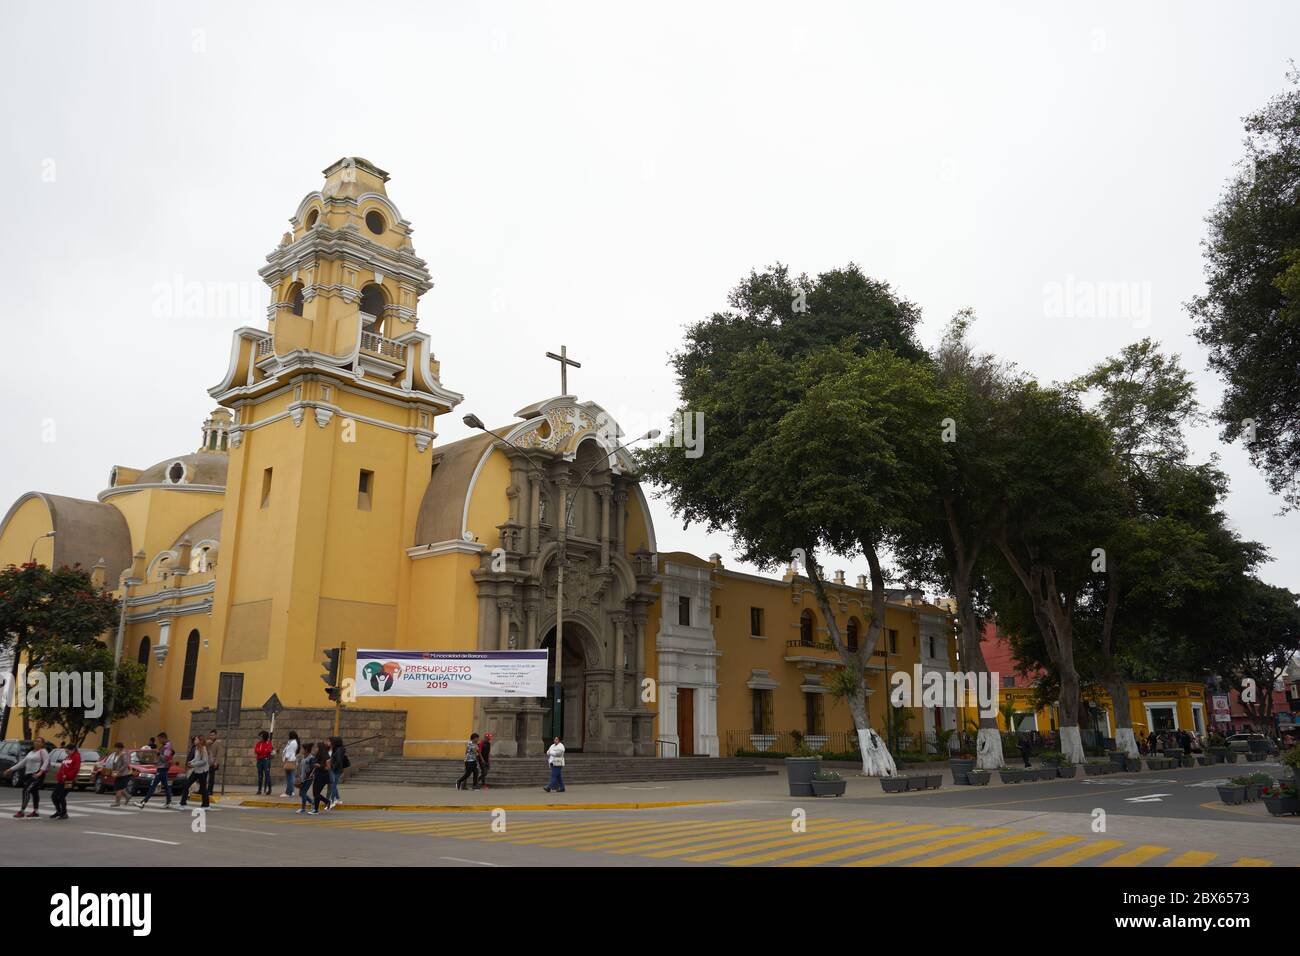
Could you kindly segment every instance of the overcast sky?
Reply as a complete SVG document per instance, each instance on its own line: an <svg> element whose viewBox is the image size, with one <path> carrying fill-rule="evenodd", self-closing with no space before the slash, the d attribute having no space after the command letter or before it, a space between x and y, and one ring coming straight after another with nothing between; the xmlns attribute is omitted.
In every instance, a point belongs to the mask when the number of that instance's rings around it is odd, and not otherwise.
<svg viewBox="0 0 1300 956"><path fill-rule="evenodd" d="M976 309L975 342L1049 381L1070 377L1146 334L1183 355L1208 406L1220 393L1182 304L1201 291L1203 220L1243 152L1241 118L1281 90L1300 30L1296 3L592 3L15 3L7 5L0 71L0 169L8 196L0 226L6 270L0 508L31 488L93 499L115 463L139 467L197 448L210 388L225 372L233 328L264 323L265 289L256 275L304 194L321 186L321 169L344 155L362 155L391 173L389 189L437 283L420 301L421 329L431 334L445 383L467 400L440 424L440 442L463 437L460 415L471 410L493 425L558 390L557 367L542 355L564 344L584 366L569 378L580 399L598 401L631 432L662 424L676 397L667 359L686 325L725 305L727 292L750 270L778 260L809 274L854 261L923 308L922 340L931 345L955 310ZM1285 516L1240 447L1223 446L1210 426L1194 433L1196 455L1218 454L1233 481L1229 509L1239 531L1272 549L1264 579L1300 590L1300 515ZM731 555L728 539L688 529L655 502L658 548ZM242 283L237 301L190 308L167 300L193 282L206 291Z"/></svg>

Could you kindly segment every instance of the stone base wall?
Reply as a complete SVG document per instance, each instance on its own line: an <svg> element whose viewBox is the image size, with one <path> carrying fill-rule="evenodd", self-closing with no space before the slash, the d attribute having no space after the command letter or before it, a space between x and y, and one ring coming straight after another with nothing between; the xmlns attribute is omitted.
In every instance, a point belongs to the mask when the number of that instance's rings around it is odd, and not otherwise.
<svg viewBox="0 0 1300 956"><path fill-rule="evenodd" d="M348 773L353 774L380 758L402 756L405 737L406 711L372 710L345 707L341 715L339 735L343 740L351 763ZM259 732L270 729L270 720L260 708L241 709L238 727L219 731L224 741L225 783L235 785L256 785L256 760L253 751ZM305 708L287 708L277 715L274 738L276 749L272 764L272 778L278 793L284 782L280 752L291 730L296 732L302 742L327 740L333 733L335 712L333 708ZM209 709L192 712L189 735L182 739L172 739L179 758L188 751L190 738L197 734L206 734L215 727L216 711Z"/></svg>

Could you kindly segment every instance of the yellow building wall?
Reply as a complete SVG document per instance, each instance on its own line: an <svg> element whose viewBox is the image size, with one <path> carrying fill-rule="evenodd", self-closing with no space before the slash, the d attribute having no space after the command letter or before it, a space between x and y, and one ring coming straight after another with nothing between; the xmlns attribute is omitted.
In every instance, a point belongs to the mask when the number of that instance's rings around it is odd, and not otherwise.
<svg viewBox="0 0 1300 956"><path fill-rule="evenodd" d="M1210 713L1204 685L1195 682L1139 682L1129 684L1129 704L1131 727L1140 738L1151 731L1145 705L1171 706L1176 710L1177 728L1203 734L1215 728L1209 727ZM1029 688L1004 688L999 691L999 706L1007 702L1013 703L1017 711L1026 714L1032 711L1034 716L1034 729L1041 734L1050 734L1059 729L1059 713L1055 707L1035 707L1033 690ZM1088 701L1109 715L1109 736L1114 737L1115 725L1113 700L1103 691L1098 690L1088 696ZM998 712L998 726L1003 732L1022 729L1019 724L1014 728L1009 728L1004 715ZM1200 704L1201 724L1198 731L1192 704ZM1087 718L1081 715L1086 730Z"/></svg>

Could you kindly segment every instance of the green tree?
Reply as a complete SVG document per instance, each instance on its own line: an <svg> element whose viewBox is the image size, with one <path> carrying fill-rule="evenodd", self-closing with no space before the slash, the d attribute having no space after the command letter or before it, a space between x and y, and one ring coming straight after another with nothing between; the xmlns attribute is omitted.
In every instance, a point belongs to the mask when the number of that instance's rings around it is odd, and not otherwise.
<svg viewBox="0 0 1300 956"><path fill-rule="evenodd" d="M27 667L34 670L45 666L46 659L63 645L89 643L117 625L120 604L111 595L94 585L88 572L78 566L51 569L39 564L31 563L0 569L0 641L13 655L15 675L21 660L25 659ZM24 738L30 738L31 730L28 715L24 710Z"/></svg>
<svg viewBox="0 0 1300 956"><path fill-rule="evenodd" d="M85 686L97 688L90 695L59 699L56 705L28 706L24 714L37 726L56 726L64 731L63 739L69 746L80 747L90 733L116 720L145 713L155 700L146 693L147 668L135 662L120 662L115 667L113 651L97 641L86 643L59 643L50 648L42 664L46 677L53 674L90 675L91 681ZM98 697L96 701L89 700L88 696Z"/></svg>
<svg viewBox="0 0 1300 956"><path fill-rule="evenodd" d="M1244 439L1253 463L1263 471L1271 488L1293 507L1300 503L1300 119L1300 72L1293 70L1287 76L1293 88L1273 98L1264 108L1245 118L1247 154L1208 221L1208 236L1204 244L1206 292L1189 303L1198 339L1209 348L1209 365L1223 376L1226 388L1216 415L1226 440Z"/></svg>

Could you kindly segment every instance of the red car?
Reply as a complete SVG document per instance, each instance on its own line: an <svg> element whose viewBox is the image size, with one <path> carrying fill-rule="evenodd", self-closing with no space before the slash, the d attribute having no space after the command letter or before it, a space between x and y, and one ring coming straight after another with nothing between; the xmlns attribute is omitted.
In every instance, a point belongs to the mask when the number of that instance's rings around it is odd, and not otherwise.
<svg viewBox="0 0 1300 956"><path fill-rule="evenodd" d="M131 779L126 788L129 795L140 796L146 792L156 771L159 751L148 749L136 749L127 752ZM180 795L184 786L184 769L174 761L168 769L169 784L173 794ZM95 771L94 788L96 792L103 793L112 789L115 779L113 775L97 767Z"/></svg>

